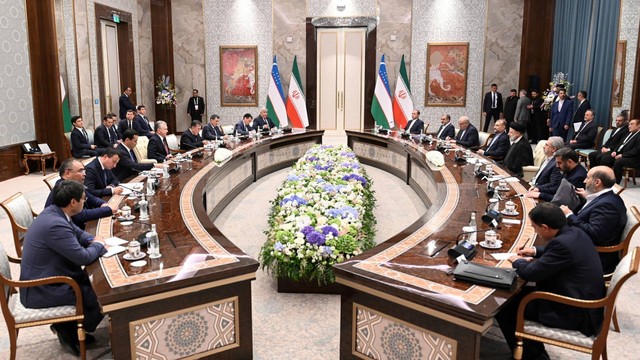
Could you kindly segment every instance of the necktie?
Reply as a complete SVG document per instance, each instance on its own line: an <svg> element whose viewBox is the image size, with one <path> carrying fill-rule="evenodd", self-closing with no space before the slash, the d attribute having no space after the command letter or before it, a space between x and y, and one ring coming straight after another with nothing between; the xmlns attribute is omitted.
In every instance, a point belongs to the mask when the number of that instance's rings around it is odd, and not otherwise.
<svg viewBox="0 0 640 360"><path fill-rule="evenodd" d="M462 140L464 135L466 131L467 130L462 130L459 136L459 140Z"/></svg>
<svg viewBox="0 0 640 360"><path fill-rule="evenodd" d="M133 161L137 163L137 159L133 151L133 150L130 149L129 151L130 155L133 160Z"/></svg>
<svg viewBox="0 0 640 360"><path fill-rule="evenodd" d="M169 151L168 144L166 138L163 138L163 142L166 154L169 155L170 152Z"/></svg>
<svg viewBox="0 0 640 360"><path fill-rule="evenodd" d="M501 133L496 134L495 136L488 147L487 150L491 149L494 144L496 143L498 138L500 137Z"/></svg>
<svg viewBox="0 0 640 360"><path fill-rule="evenodd" d="M629 134L622 144L621 144L617 150L617 152L623 151L622 150L623 148L626 144L636 133L637 132L632 132L634 133L629 133Z"/></svg>
<svg viewBox="0 0 640 360"><path fill-rule="evenodd" d="M548 157L547 159L545 159L543 163L542 163L534 177L532 178L531 182L535 187L537 180L537 179L540 174L547 165L550 160Z"/></svg>
<svg viewBox="0 0 640 360"><path fill-rule="evenodd" d="M263 119L265 123L266 124L268 129L270 128L269 125L269 123L267 119L265 119L267 118Z"/></svg>
<svg viewBox="0 0 640 360"><path fill-rule="evenodd" d="M108 136L109 142L111 144L113 144L111 134L111 132L109 128L106 128Z"/></svg>
<svg viewBox="0 0 640 360"><path fill-rule="evenodd" d="M87 133L85 129L83 127L82 131L87 141L89 140L88 134Z"/></svg>
<svg viewBox="0 0 640 360"><path fill-rule="evenodd" d="M103 178L105 187L109 185L107 181L107 177L106 170L104 170L102 171L103 175Z"/></svg>
<svg viewBox="0 0 640 360"><path fill-rule="evenodd" d="M133 128L132 125L132 121L128 121L128 129L132 129Z"/></svg>
<svg viewBox="0 0 640 360"><path fill-rule="evenodd" d="M444 129L446 125L441 125L440 129L438 133L437 137L440 138Z"/></svg>
<svg viewBox="0 0 640 360"><path fill-rule="evenodd" d="M492 92L492 108L496 109L495 108L497 107L496 100L496 94Z"/></svg>

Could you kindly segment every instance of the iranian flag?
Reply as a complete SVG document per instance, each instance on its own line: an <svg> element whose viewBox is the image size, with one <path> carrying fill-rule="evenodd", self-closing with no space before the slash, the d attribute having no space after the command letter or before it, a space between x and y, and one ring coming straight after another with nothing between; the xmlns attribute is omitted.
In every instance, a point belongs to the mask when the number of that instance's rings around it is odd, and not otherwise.
<svg viewBox="0 0 640 360"><path fill-rule="evenodd" d="M393 112L396 125L400 128L404 128L411 118L411 114L413 110L413 103L405 63L404 56L403 54L396 83L396 87L393 100Z"/></svg>
<svg viewBox="0 0 640 360"><path fill-rule="evenodd" d="M305 97L302 88L299 71L297 63L297 55L294 59L286 105L287 114L294 128L305 128L309 125Z"/></svg>
<svg viewBox="0 0 640 360"><path fill-rule="evenodd" d="M392 128L394 126L393 113L393 109L385 61L384 59L384 55L382 55L376 82L373 101L371 107L371 112L375 120L376 124L388 129Z"/></svg>
<svg viewBox="0 0 640 360"><path fill-rule="evenodd" d="M273 63L268 91L267 104L268 117L272 119L277 126L288 126L287 112L284 101L285 99L275 54Z"/></svg>
<svg viewBox="0 0 640 360"><path fill-rule="evenodd" d="M71 116L69 102L64 83L62 76L60 74L60 84L62 108L62 112L64 131L67 132L71 131L73 128L71 121Z"/></svg>

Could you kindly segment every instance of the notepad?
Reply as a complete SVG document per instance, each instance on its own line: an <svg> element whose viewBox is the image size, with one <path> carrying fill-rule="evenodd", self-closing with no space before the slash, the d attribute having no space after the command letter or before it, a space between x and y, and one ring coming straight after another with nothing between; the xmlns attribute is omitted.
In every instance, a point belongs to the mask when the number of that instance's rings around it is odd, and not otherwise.
<svg viewBox="0 0 640 360"><path fill-rule="evenodd" d="M127 249L126 247L117 245L118 246L111 246L107 252L103 255L101 256L106 258L117 254L123 252Z"/></svg>
<svg viewBox="0 0 640 360"><path fill-rule="evenodd" d="M107 245L111 246L115 246L122 245L127 243L129 242L125 240L118 237L112 237L105 239L106 246Z"/></svg>

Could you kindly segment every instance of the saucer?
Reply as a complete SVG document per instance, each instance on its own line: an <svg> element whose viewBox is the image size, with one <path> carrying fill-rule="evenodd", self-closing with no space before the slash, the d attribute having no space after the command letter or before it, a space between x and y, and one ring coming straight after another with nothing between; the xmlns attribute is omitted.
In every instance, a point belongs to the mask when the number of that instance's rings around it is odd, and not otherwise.
<svg viewBox="0 0 640 360"><path fill-rule="evenodd" d="M134 267L142 267L146 265L148 263L144 260L141 260L137 261L133 261L130 265Z"/></svg>
<svg viewBox="0 0 640 360"><path fill-rule="evenodd" d="M507 211L503 210L502 209L501 214L508 216L518 216L519 214L519 212L517 211L512 212L514 213L505 212Z"/></svg>
<svg viewBox="0 0 640 360"><path fill-rule="evenodd" d="M511 189L507 186L503 187L498 186L496 189L499 191L508 191Z"/></svg>
<svg viewBox="0 0 640 360"><path fill-rule="evenodd" d="M131 221L121 221L120 224L122 226L129 226L133 224L133 222Z"/></svg>
<svg viewBox="0 0 640 360"><path fill-rule="evenodd" d="M495 244L495 246L488 246L488 244L484 241L479 242L479 245L484 248L491 249L498 249L502 247L502 241L497 240Z"/></svg>
<svg viewBox="0 0 640 360"><path fill-rule="evenodd" d="M146 255L147 254L141 251L137 257L132 256L132 254L128 253L124 254L123 257L126 260L132 261L137 260L139 260L145 257Z"/></svg>
<svg viewBox="0 0 640 360"><path fill-rule="evenodd" d="M117 220L123 222L127 222L135 219L135 216L133 215L128 216L130 217L125 217L121 216L117 218Z"/></svg>

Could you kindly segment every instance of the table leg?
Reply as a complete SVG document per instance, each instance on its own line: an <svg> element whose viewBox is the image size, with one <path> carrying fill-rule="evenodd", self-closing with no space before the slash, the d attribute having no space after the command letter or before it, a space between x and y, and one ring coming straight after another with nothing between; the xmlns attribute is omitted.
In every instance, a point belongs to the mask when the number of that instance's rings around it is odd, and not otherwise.
<svg viewBox="0 0 640 360"><path fill-rule="evenodd" d="M56 169L57 161L57 157L54 153L53 158L53 170L55 173Z"/></svg>
<svg viewBox="0 0 640 360"><path fill-rule="evenodd" d="M29 168L27 159L26 157L22 159L24 160L22 161L25 168L25 175L28 175L30 171Z"/></svg>
<svg viewBox="0 0 640 360"><path fill-rule="evenodd" d="M45 175L46 177L46 167L45 169L46 164L46 160L43 156L41 159L41 169L44 177Z"/></svg>

